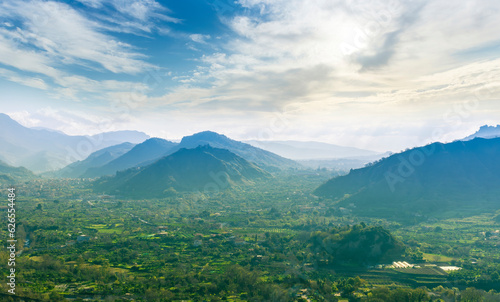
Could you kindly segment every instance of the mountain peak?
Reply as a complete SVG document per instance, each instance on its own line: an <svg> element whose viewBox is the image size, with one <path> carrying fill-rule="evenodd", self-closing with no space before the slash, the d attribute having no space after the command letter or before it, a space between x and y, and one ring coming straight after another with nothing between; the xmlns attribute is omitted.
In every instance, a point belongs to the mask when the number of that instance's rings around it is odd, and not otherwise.
<svg viewBox="0 0 500 302"><path fill-rule="evenodd" d="M159 160L141 169L129 169L118 173L110 178L104 178L96 182L96 186L111 193L125 193L129 196L145 196L160 197L165 196L169 191L202 191L206 193L213 191L225 190L234 186L252 183L254 180L267 178L271 176L258 167L226 149L215 148L208 145L202 145L195 148L182 148L174 153Z"/></svg>
<svg viewBox="0 0 500 302"><path fill-rule="evenodd" d="M494 126L484 125L480 127L478 131L471 135L461 140L466 141L471 140L478 137L483 138L488 138L486 139L500 137L500 125Z"/></svg>
<svg viewBox="0 0 500 302"><path fill-rule="evenodd" d="M190 136L183 137L182 141L180 142L201 141L225 141L230 140L229 138L224 135L211 131L205 131L197 133L196 133Z"/></svg>
<svg viewBox="0 0 500 302"><path fill-rule="evenodd" d="M150 138L144 141L143 144L158 144L162 143L167 142L167 141L161 138L155 137L151 138Z"/></svg>
<svg viewBox="0 0 500 302"><path fill-rule="evenodd" d="M282 157L270 152L250 145L249 144L234 140L224 135L211 131L203 131L183 138L177 148L186 148L190 149L195 148L201 145L209 145L214 148L226 149L247 160L263 167L268 167L272 169L288 167L287 168L300 166L296 162Z"/></svg>

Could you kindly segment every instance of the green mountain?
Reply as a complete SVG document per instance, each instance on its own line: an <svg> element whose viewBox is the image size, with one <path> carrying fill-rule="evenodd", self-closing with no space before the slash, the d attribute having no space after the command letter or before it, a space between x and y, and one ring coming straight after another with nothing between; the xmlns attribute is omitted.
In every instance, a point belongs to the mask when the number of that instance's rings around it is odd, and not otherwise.
<svg viewBox="0 0 500 302"><path fill-rule="evenodd" d="M108 175L113 175L118 171L126 170L126 169L139 166L144 166L144 162L156 161L163 156L170 150L178 144L159 138L151 138L135 146L129 151L99 167L91 167L86 170L87 171L80 176L85 177L98 177Z"/></svg>
<svg viewBox="0 0 500 302"><path fill-rule="evenodd" d="M0 160L0 185L4 186L9 185L14 185L18 183L37 178L37 176L27 169L23 167L13 167L7 164Z"/></svg>
<svg viewBox="0 0 500 302"><path fill-rule="evenodd" d="M486 212L500 208L500 138L490 139L477 138L470 141L458 141L446 144L436 143L423 147L416 148L388 157L361 169L353 170L347 175L335 178L330 180L316 189L314 193L319 196L331 199L336 202L338 206L356 213L371 216L393 218L399 220L424 216L462 215L472 213Z"/></svg>
<svg viewBox="0 0 500 302"><path fill-rule="evenodd" d="M294 161L280 156L271 152L258 148L248 144L231 139L223 135L210 131L206 131L198 133L183 138L178 146L169 152L172 153L183 148L195 148L199 146L208 145L212 147L226 149L234 153L250 162L254 163L263 168L270 171L291 168L298 168L302 166Z"/></svg>
<svg viewBox="0 0 500 302"><path fill-rule="evenodd" d="M95 152L90 155L84 160L75 162L69 165L64 168L57 171L51 173L47 173L48 176L52 176L64 178L77 178L81 177L86 173L88 169L100 167L114 160L123 155L132 149L136 145L126 142L128 143L124 143L99 150Z"/></svg>
<svg viewBox="0 0 500 302"><path fill-rule="evenodd" d="M221 191L231 187L251 183L255 180L270 177L268 173L237 155L225 149L213 148L209 146L200 146L193 149L182 149L143 168L134 168L119 172L114 177L105 177L96 181L95 187L96 191L102 191L110 194L125 195L138 198L159 197L167 195L177 191L192 191L215 192Z"/></svg>

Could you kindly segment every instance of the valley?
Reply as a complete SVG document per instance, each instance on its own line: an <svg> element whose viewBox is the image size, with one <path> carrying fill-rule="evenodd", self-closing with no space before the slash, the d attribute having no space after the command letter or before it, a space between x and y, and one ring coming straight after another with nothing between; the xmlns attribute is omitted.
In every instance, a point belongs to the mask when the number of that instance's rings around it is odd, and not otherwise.
<svg viewBox="0 0 500 302"><path fill-rule="evenodd" d="M346 152L369 152L324 144L312 144L320 154L340 150L339 156L328 159L310 159L306 165L211 131L186 136L178 143L158 138L148 138L136 143L117 141L59 169L39 173L0 162L1 191L6 201L12 185L16 190L16 295L2 295L5 301L368 301L498 301L500 297L500 201L498 197L500 138L477 138L447 143L435 143L394 154L371 154L373 161L360 167L362 158L345 158ZM270 145L280 152L295 145L297 154L307 152L307 143L281 142ZM0 270L7 271L9 254L5 248L0 253ZM5 247L9 236L7 228L0 231L0 240ZM7 212L12 210L6 205L0 207L4 213L1 220L7 226ZM320 167L329 161L335 166ZM6 293L8 284L1 284Z"/></svg>
<svg viewBox="0 0 500 302"><path fill-rule="evenodd" d="M128 199L116 196L96 194L91 188L90 180L34 180L18 185L18 237L30 240L19 240L19 250L24 250L18 259L19 296L52 301L112 300L161 301L299 301L303 299L313 301L372 301L374 296L401 295L441 298L446 301L472 294L494 297L500 282L498 275L498 250L500 246L498 212L444 219L425 217L419 222L403 224L393 220L358 216L310 192L330 178L329 173L319 171L306 174L291 171L272 174L273 178L218 192L178 192L176 196L145 199ZM406 261L416 266L412 268L391 268L392 261ZM461 267L458 271L443 271L444 265ZM4 270L6 253L1 252L0 269ZM374 248L380 244L388 249ZM369 233L376 234L372 242Z"/></svg>

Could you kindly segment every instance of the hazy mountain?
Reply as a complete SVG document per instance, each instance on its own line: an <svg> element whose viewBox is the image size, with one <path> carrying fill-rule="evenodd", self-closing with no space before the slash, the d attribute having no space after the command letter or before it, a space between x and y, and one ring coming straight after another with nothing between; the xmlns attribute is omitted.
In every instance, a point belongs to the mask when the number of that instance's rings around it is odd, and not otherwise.
<svg viewBox="0 0 500 302"><path fill-rule="evenodd" d="M199 146L193 149L181 149L174 153L157 161L149 166L138 168L134 168L118 172L115 176L101 178L96 183L96 191L102 190L107 193L137 197L157 197L166 196L177 191L197 191L208 192L221 191L234 186L252 182L257 179L271 177L268 173L237 155L225 149L214 148L208 146Z"/></svg>
<svg viewBox="0 0 500 302"><path fill-rule="evenodd" d="M57 131L44 129L35 129L24 127L12 119L7 115L0 113L0 143L2 147L0 150L0 157L4 159L8 164L15 166L24 166L35 172L42 172L60 169L77 160L82 160L95 151L124 142L139 143L148 138L146 134L134 131L120 131L91 136L70 136Z"/></svg>
<svg viewBox="0 0 500 302"><path fill-rule="evenodd" d="M75 162L67 166L60 170L54 172L48 173L48 176L51 176L67 178L75 178L82 177L88 169L100 167L116 159L132 149L136 145L126 142L128 143L124 143L102 149L95 152L90 155L84 160Z"/></svg>
<svg viewBox="0 0 500 302"><path fill-rule="evenodd" d="M437 143L413 149L391 156L362 169L352 170L348 175L335 178L330 180L316 189L315 194L319 196L330 198L338 202L338 206L366 215L381 217L390 217L401 220L418 215L439 215L445 212L449 214L460 212L465 213L482 212L500 208L500 149L500 138L492 139L485 139L477 138L470 141L459 141L447 144Z"/></svg>
<svg viewBox="0 0 500 302"><path fill-rule="evenodd" d="M309 141L310 142L292 141L260 141L252 140L247 142L248 144L274 153L283 157L295 160L326 159L349 158L372 156L379 155L375 151L360 149L352 147L346 147L325 143Z"/></svg>
<svg viewBox="0 0 500 302"><path fill-rule="evenodd" d="M33 179L37 177L32 172L27 169L23 167L13 167L9 165L2 161L0 161L0 185L4 186L9 185L14 185L18 183Z"/></svg>
<svg viewBox="0 0 500 302"><path fill-rule="evenodd" d="M99 167L88 168L86 172L82 174L82 177L98 177L106 175L113 175L118 171L126 170L126 169L138 166L143 166L143 163L149 163L157 160L165 155L170 150L178 144L159 138L151 138L135 146L129 151L115 159Z"/></svg>
<svg viewBox="0 0 500 302"><path fill-rule="evenodd" d="M124 142L128 142L134 144L138 144L143 142L150 138L150 136L142 132L130 130L124 130L120 131L115 131L102 133L94 135L89 137L96 141L103 141L107 144L113 146L111 145L116 145L120 144Z"/></svg>
<svg viewBox="0 0 500 302"><path fill-rule="evenodd" d="M500 137L500 125L495 126L497 127L485 125L481 126L479 130L475 133L463 139L464 141L471 140L477 137L484 138L493 138Z"/></svg>
<svg viewBox="0 0 500 302"><path fill-rule="evenodd" d="M301 166L292 160L285 158L273 153L250 145L245 143L233 140L223 135L209 131L204 131L193 135L184 137L176 148L170 151L174 152L182 148L195 148L198 146L209 145L215 148L219 148L226 149L240 156L248 161L255 163L263 168L274 170L274 169L291 168L296 168Z"/></svg>
<svg viewBox="0 0 500 302"><path fill-rule="evenodd" d="M381 158L390 156L392 153L387 151L386 153L369 156L351 157L353 158L345 157L347 158L327 159L321 159L299 160L296 161L306 167L313 168L313 169L324 168L338 171L343 172L343 171L348 172L352 169L358 169L363 167L370 163L380 160Z"/></svg>

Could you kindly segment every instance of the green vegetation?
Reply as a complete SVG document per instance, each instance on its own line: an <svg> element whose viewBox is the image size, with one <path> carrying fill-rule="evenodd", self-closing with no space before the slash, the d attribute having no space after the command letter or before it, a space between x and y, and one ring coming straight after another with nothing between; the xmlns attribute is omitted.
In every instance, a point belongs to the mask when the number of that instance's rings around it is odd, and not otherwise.
<svg viewBox="0 0 500 302"><path fill-rule="evenodd" d="M500 288L498 253L499 243L494 213L470 217L428 220L418 223L401 224L396 221L357 216L348 210L311 194L314 188L331 176L328 171L274 173L272 178L214 193L177 192L174 196L148 199L128 199L95 193L89 180L33 180L17 186L17 230L19 255L17 261L17 295L46 301L81 300L128 301L453 301L494 301L500 297L494 290ZM7 272L7 255L4 249L0 254L0 271ZM392 261L405 261L416 266L407 268L391 268ZM456 271L444 271L440 266L457 266L463 269ZM4 246L7 233L2 229L1 236Z"/></svg>
<svg viewBox="0 0 500 302"><path fill-rule="evenodd" d="M181 149L173 154L165 157L148 166L141 168L133 168L118 172L115 176L103 178L96 182L95 190L117 195L138 198L144 198L161 197L167 195L175 195L179 191L188 191L217 192L231 188L238 184L250 182L256 179L269 178L271 175L248 161L225 149L213 148L207 145L191 149Z"/></svg>
<svg viewBox="0 0 500 302"><path fill-rule="evenodd" d="M0 185L4 186L8 185L12 183L16 183L33 179L37 178L32 172L25 168L21 167L13 167L7 164L0 160Z"/></svg>
<svg viewBox="0 0 500 302"><path fill-rule="evenodd" d="M358 215L395 220L402 222L422 222L432 218L472 216L497 210L500 206L498 197L500 193L499 180L500 162L497 157L500 152L500 138L488 139L477 138L470 141L459 141L445 144L435 143L396 154L373 163L362 169L353 170L347 175L332 179L317 188L314 193L350 210Z"/></svg>

